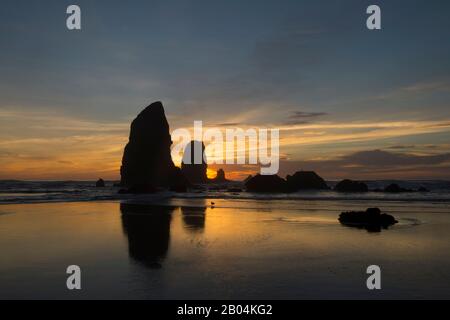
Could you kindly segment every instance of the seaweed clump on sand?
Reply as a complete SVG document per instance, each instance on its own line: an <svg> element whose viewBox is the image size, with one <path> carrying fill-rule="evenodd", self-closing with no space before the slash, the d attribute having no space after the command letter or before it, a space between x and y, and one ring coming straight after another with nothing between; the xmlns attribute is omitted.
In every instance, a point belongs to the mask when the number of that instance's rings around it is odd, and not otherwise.
<svg viewBox="0 0 450 320"><path fill-rule="evenodd" d="M383 229L386 229L391 226L399 222L393 217L394 216L385 213L381 213L381 210L378 208L369 208L365 211L358 211L342 212L339 217L340 223L347 226L366 229L367 231L374 232L379 232Z"/></svg>

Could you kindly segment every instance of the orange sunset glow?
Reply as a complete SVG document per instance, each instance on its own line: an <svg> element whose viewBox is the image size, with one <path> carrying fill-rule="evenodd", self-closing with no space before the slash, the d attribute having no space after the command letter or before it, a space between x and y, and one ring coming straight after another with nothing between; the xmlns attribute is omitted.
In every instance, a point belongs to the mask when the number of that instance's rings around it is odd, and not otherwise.
<svg viewBox="0 0 450 320"><path fill-rule="evenodd" d="M111 180L118 180L122 154L128 137L129 125L125 121L121 123L99 122L40 112L26 112L2 111L0 120L2 125L0 147L2 151L1 156L0 178L5 179L59 180L91 180L100 177ZM276 128L280 130L280 158L288 164L297 161L308 168L321 167L329 161L333 161L344 155L354 153L362 149L357 145L364 145L366 149L378 150L385 148L386 152L423 157L437 155L447 150L447 143L431 149L427 144L409 149L395 150L393 142L385 142L406 139L410 137L450 134L450 121L402 121L372 122L362 121L349 123L333 121L319 121L313 124L291 125L268 124L267 128ZM208 170L208 177L214 177L218 168L226 167L227 178L240 180L258 171L260 166L250 165L228 165L212 164ZM433 175L436 168L448 165L444 158L442 163L417 170L412 169L400 174L405 178L426 174ZM224 163L224 159L219 159L207 153L207 158ZM173 159L176 165L180 166L182 154ZM282 164L281 169L284 173L289 173L296 168L287 169ZM333 175L328 178L339 178L330 168L324 168ZM192 131L192 123L182 127ZM351 171L351 162L344 165ZM386 177L392 177L391 173L385 172ZM244 131L252 126L243 126ZM217 127L224 132L226 127ZM326 150L334 150L331 154ZM171 130L177 129L172 126Z"/></svg>

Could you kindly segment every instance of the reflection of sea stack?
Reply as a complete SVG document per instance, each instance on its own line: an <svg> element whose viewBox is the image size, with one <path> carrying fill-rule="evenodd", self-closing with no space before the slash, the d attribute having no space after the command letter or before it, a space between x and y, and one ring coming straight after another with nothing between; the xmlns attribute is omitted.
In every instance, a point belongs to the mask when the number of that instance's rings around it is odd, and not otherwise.
<svg viewBox="0 0 450 320"><path fill-rule="evenodd" d="M161 102L155 102L146 108L132 121L130 133L129 141L125 148L122 161L121 174L121 185L130 188L130 192L146 192L158 187L168 187L182 184L182 178L180 173L175 166L171 158L170 149L172 143L167 120L165 116L164 109Z"/></svg>
<svg viewBox="0 0 450 320"><path fill-rule="evenodd" d="M205 216L206 208L204 207L181 207L182 217L183 222L184 226L188 231L193 232L201 232L204 230L205 226Z"/></svg>
<svg viewBox="0 0 450 320"><path fill-rule="evenodd" d="M122 222L123 230L128 240L129 256L138 261L151 268L159 268L162 261L165 257L169 247L170 233L171 213L174 208L143 205L129 204L121 203L120 208L122 215Z"/></svg>
<svg viewBox="0 0 450 320"><path fill-rule="evenodd" d="M192 184L199 184L208 182L207 175L207 164L204 157L204 153L205 147L202 141L191 141L186 147L184 153L181 168L181 170L185 178Z"/></svg>

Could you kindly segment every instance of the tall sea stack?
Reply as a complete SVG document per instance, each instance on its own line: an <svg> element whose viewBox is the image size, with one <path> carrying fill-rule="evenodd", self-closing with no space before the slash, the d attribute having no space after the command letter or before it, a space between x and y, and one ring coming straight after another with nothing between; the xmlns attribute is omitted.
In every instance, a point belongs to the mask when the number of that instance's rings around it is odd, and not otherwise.
<svg viewBox="0 0 450 320"><path fill-rule="evenodd" d="M181 168L182 173L191 184L200 184L208 182L207 173L207 165L206 160L204 156L205 146L202 141L198 141L192 140L186 147L183 156ZM199 154L196 157L196 152Z"/></svg>
<svg viewBox="0 0 450 320"><path fill-rule="evenodd" d="M162 103L158 101L153 103L144 109L132 122L131 127L129 141L125 148L122 161L121 172L121 185L127 188L132 192L148 192L158 187L170 187L182 184L182 177L179 169L175 167L171 157L170 147L172 143L168 124Z"/></svg>

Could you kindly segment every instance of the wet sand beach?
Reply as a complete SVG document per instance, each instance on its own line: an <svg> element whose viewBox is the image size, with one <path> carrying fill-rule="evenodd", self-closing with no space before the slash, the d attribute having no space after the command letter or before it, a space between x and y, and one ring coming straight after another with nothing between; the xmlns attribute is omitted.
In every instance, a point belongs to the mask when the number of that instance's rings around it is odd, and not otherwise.
<svg viewBox="0 0 450 320"><path fill-rule="evenodd" d="M445 202L349 201L214 199L173 199L158 203L140 204L115 201L26 204L5 204L0 207L0 299L24 298L95 299L274 299L354 298L358 299L409 298L415 299L450 298L450 205ZM360 210L368 207L378 207L398 218L399 224L379 233L343 226L337 220L339 213L345 210ZM366 267L374 264L380 266L382 271L382 290L371 291L366 288ZM82 272L82 290L69 291L66 287L66 268L70 265L79 265Z"/></svg>

